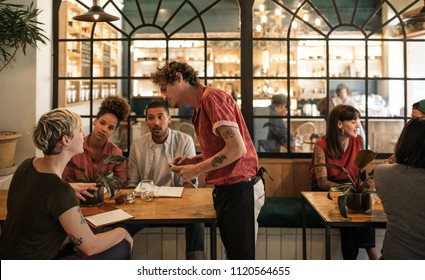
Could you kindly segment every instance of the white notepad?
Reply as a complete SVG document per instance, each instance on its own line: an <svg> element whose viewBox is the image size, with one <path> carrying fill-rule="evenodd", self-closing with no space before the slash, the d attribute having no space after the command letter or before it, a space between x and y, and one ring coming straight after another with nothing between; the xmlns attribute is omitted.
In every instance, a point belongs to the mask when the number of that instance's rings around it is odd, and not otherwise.
<svg viewBox="0 0 425 280"><path fill-rule="evenodd" d="M120 209L110 211L106 212L85 217L88 222L93 226L95 227L99 227L108 225L134 218L135 217Z"/></svg>
<svg viewBox="0 0 425 280"><path fill-rule="evenodd" d="M184 187L163 186L155 186L155 197L182 197L182 194Z"/></svg>
<svg viewBox="0 0 425 280"><path fill-rule="evenodd" d="M154 186L154 196L157 197L182 197L182 194L184 187L166 186ZM139 183L135 189L136 192L140 192L141 190L141 183Z"/></svg>

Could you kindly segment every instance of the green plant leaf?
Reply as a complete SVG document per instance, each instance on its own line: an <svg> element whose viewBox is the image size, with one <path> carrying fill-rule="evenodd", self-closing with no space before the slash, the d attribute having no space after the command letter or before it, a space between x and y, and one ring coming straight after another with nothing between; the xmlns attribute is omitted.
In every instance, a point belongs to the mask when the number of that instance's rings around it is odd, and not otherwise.
<svg viewBox="0 0 425 280"><path fill-rule="evenodd" d="M348 171L344 167L337 165L333 164L321 163L317 163L319 164L314 164L312 168L319 167L326 167L333 168L345 173L349 179L354 189L356 188L356 185L353 179Z"/></svg>
<svg viewBox="0 0 425 280"><path fill-rule="evenodd" d="M110 195L110 199L111 198L115 195L115 191L121 188L121 181L117 176L116 177L112 171L108 171L100 177L103 183L103 184L108 191Z"/></svg>
<svg viewBox="0 0 425 280"><path fill-rule="evenodd" d="M128 158L124 157L126 156L118 155L111 155L107 157L103 162L105 164L119 163L120 162L128 161Z"/></svg>
<svg viewBox="0 0 425 280"><path fill-rule="evenodd" d="M376 158L377 154L375 151L371 150L360 150L357 154L356 158L354 163L356 167L357 167L361 170L363 169L371 162Z"/></svg>
<svg viewBox="0 0 425 280"><path fill-rule="evenodd" d="M341 215L342 216L346 218L347 218L346 206L348 195L351 191L351 190L352 189L348 188L339 196L338 197L338 205L339 211Z"/></svg>
<svg viewBox="0 0 425 280"><path fill-rule="evenodd" d="M84 168L78 166L74 163L70 161L69 161L66 166L71 168L76 169L82 172L86 171L85 170Z"/></svg>
<svg viewBox="0 0 425 280"><path fill-rule="evenodd" d="M36 20L41 11L35 7L34 2L29 5L15 4L9 4L4 0L0 0L0 61L0 71L9 65L14 58L18 50L22 50L25 56L26 52L26 47L29 46L36 48L38 42L45 44L48 39L43 33L44 31L39 26L44 24Z"/></svg>

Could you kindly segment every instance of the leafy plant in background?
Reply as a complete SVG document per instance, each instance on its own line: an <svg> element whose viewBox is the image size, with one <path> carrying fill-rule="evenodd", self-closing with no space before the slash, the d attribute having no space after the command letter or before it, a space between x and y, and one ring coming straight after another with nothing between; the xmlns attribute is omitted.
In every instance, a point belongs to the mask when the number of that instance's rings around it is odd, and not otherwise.
<svg viewBox="0 0 425 280"><path fill-rule="evenodd" d="M343 167L338 165L322 163L313 165L313 167L325 167L334 168L346 174L350 181L349 183L342 184L336 187L330 188L327 196L332 201L331 192L343 192L338 198L338 205L340 213L343 217L347 218L346 207L348 195L352 192L359 193L376 192L371 190L370 191L371 186L370 182L373 178L373 169L366 177L365 167L376 158L377 152L370 150L360 150L357 155L354 163L357 168L359 168L359 172L356 178L353 178L348 171L348 170Z"/></svg>
<svg viewBox="0 0 425 280"><path fill-rule="evenodd" d="M48 39L42 32L44 31L37 25L42 25L43 23L37 21L37 17L41 11L35 7L32 1L30 5L16 4L10 4L6 3L6 0L0 0L0 72L8 66L14 59L19 50L22 50L25 56L27 46L36 47L38 42L45 44Z"/></svg>
<svg viewBox="0 0 425 280"><path fill-rule="evenodd" d="M106 188L109 193L111 198L115 195L115 192L121 188L121 181L112 171L108 171L103 174L99 174L98 171L91 168L91 170L87 171L85 169L78 166L72 162L68 162L67 167L73 168L82 172L82 176L74 180L75 182L92 183L96 183L102 185ZM127 161L129 160L125 157L120 155L109 155L103 162L105 165Z"/></svg>

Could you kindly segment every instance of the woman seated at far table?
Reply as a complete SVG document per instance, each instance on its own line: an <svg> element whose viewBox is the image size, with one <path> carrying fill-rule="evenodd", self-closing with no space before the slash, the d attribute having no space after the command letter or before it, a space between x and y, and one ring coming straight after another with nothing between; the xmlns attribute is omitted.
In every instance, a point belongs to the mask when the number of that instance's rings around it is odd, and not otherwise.
<svg viewBox="0 0 425 280"><path fill-rule="evenodd" d="M383 242L382 255L382 259L425 259L425 208L424 204L425 198L425 116L411 119L404 127L396 144L395 151L395 163L379 165L374 172L375 185L382 202L384 210L388 219L387 228Z"/></svg>
<svg viewBox="0 0 425 280"><path fill-rule="evenodd" d="M337 105L330 113L327 123L327 130L325 136L317 140L312 159L312 165L321 163L334 164L343 167L349 171L352 178L357 178L359 170L354 163L357 154L362 148L363 144L363 140L359 134L359 123L360 111L349 105ZM375 248L375 230L372 228L354 228L340 228L341 236L341 246L343 259L349 259L354 260L358 257L359 248L365 248L370 259L377 259L377 254ZM311 170L312 188L313 191L327 191L331 188L350 181L346 174L334 168L316 167Z"/></svg>

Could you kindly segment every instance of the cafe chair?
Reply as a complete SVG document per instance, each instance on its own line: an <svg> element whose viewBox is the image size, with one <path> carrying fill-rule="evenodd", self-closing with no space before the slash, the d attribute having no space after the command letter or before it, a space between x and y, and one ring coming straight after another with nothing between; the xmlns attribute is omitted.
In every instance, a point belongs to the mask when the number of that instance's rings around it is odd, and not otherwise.
<svg viewBox="0 0 425 280"><path fill-rule="evenodd" d="M198 152L198 147L199 145L195 130L194 125L190 123L186 122L181 122L179 125L178 130L182 132L187 134L192 137L193 141L194 141L195 147L197 150Z"/></svg>
<svg viewBox="0 0 425 280"><path fill-rule="evenodd" d="M310 150L313 150L315 142L316 139L317 141L317 137L313 137L317 135L316 131L316 127L314 123L310 121L306 122L302 124L296 129L294 134L296 139L300 139L302 142L302 144L309 144L310 146Z"/></svg>

